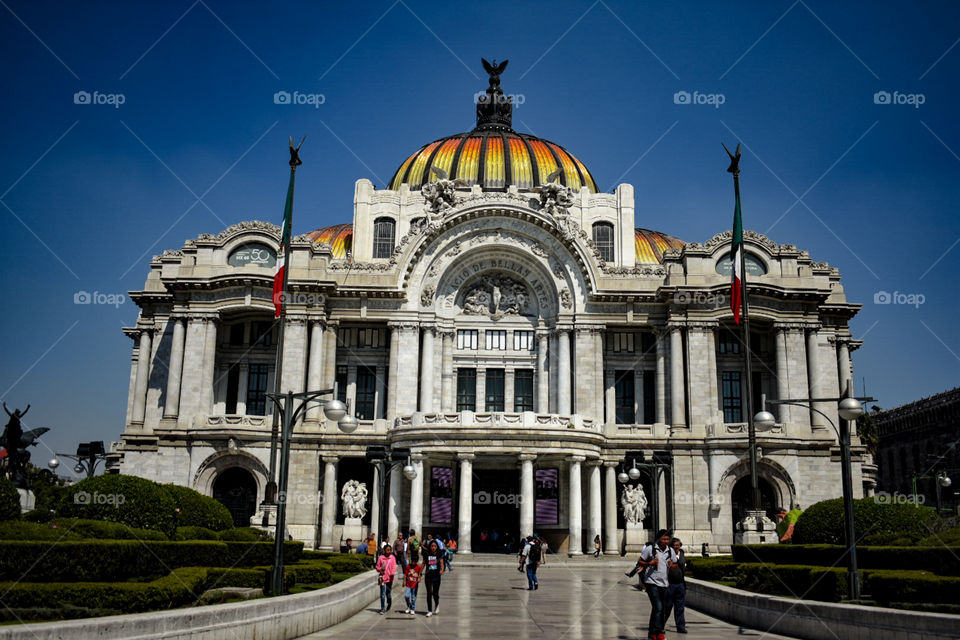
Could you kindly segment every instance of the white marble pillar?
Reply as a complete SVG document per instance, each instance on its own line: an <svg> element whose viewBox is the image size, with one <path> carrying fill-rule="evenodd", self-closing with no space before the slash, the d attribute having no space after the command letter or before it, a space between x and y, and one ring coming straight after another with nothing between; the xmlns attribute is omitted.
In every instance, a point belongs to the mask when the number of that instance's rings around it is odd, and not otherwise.
<svg viewBox="0 0 960 640"><path fill-rule="evenodd" d="M656 355L655 388L656 395L655 404L655 422L661 424L666 424L666 334L662 331L656 331Z"/></svg>
<svg viewBox="0 0 960 640"><path fill-rule="evenodd" d="M536 456L532 454L521 454L519 458L520 462L520 490L521 494L520 515L520 535L523 539L534 532L535 487L534 482L534 463Z"/></svg>
<svg viewBox="0 0 960 640"><path fill-rule="evenodd" d="M380 535L381 514L380 511L380 478L378 469L374 466L372 485L369 492L370 500L370 526L372 531L377 533L378 543L381 542ZM391 529L387 529L386 535L391 536Z"/></svg>
<svg viewBox="0 0 960 640"><path fill-rule="evenodd" d="M167 374L167 382L163 418L174 418L178 417L185 340L186 332L183 318L175 317L171 319L173 326L172 331L170 356Z"/></svg>
<svg viewBox="0 0 960 640"><path fill-rule="evenodd" d="M472 530L473 526L472 513L473 496L472 483L473 476L472 467L472 462L475 457L473 453L459 453L457 456L460 464L458 520L458 554L472 553L471 546Z"/></svg>
<svg viewBox="0 0 960 640"><path fill-rule="evenodd" d="M615 370L608 370L604 372L605 385L604 400L604 410L605 422L608 426L616 424L616 405Z"/></svg>
<svg viewBox="0 0 960 640"><path fill-rule="evenodd" d="M433 411L434 373L434 327L424 327L422 339L423 341L421 353L421 367L420 374L421 378L420 387L420 401L419 408L421 412L429 413Z"/></svg>
<svg viewBox="0 0 960 640"><path fill-rule="evenodd" d="M548 364L549 340L548 334L541 331L538 335L537 368L536 376L537 378L537 404L536 409L537 413L544 414L549 413L549 384L550 386Z"/></svg>
<svg viewBox="0 0 960 640"><path fill-rule="evenodd" d="M557 413L568 416L571 412L571 383L570 366L571 362L570 343L570 330L566 329L558 329L557 333L558 345L558 364L557 368L558 384L558 402Z"/></svg>
<svg viewBox="0 0 960 640"><path fill-rule="evenodd" d="M455 397L456 393L455 384L455 376L453 364L454 340L454 332L451 330L446 330L441 333L442 344L441 367L441 410L445 412L451 412L455 410L456 406Z"/></svg>
<svg viewBox="0 0 960 640"><path fill-rule="evenodd" d="M422 454L411 454L411 463L416 472L416 476L411 482L409 517L409 528L415 530L417 536L423 539L423 511L424 489L424 467Z"/></svg>
<svg viewBox="0 0 960 640"><path fill-rule="evenodd" d="M132 422L142 427L145 419L146 400L152 355L152 329L145 328L140 330L137 361L133 417Z"/></svg>
<svg viewBox="0 0 960 640"><path fill-rule="evenodd" d="M382 419L386 417L386 409L385 405L387 393L387 370L385 366L378 364L375 368L375 394L374 419Z"/></svg>
<svg viewBox="0 0 960 640"><path fill-rule="evenodd" d="M587 462L587 469L589 493L589 508L588 535L585 544L586 549L591 553L594 549L594 542L597 536L601 536L602 510L601 474L600 469L601 462L598 460Z"/></svg>
<svg viewBox="0 0 960 640"><path fill-rule="evenodd" d="M838 338L837 342L839 393L841 397L846 394L848 385L852 379L852 373L849 349L849 342L845 339Z"/></svg>
<svg viewBox="0 0 960 640"><path fill-rule="evenodd" d="M819 342L818 329L814 328L807 332L807 345L806 349L808 378L808 397L812 398L816 398L820 397L822 385L820 383ZM823 416L811 410L811 425L813 431L825 431L825 426ZM813 403L813 407L823 412L823 409L819 403Z"/></svg>
<svg viewBox="0 0 960 640"><path fill-rule="evenodd" d="M236 412L237 415L246 415L246 402L248 390L249 376L249 363L242 362L237 365L239 370L238 379L237 401Z"/></svg>
<svg viewBox="0 0 960 640"><path fill-rule="evenodd" d="M476 372L476 412L482 413L486 411L486 368L478 368Z"/></svg>
<svg viewBox="0 0 960 640"><path fill-rule="evenodd" d="M349 412L356 417L356 394L358 369L356 365L348 365L347 369L346 388L346 394L347 404L349 408Z"/></svg>
<svg viewBox="0 0 960 640"><path fill-rule="evenodd" d="M644 424L644 373L643 369L634 369L634 414L635 424Z"/></svg>
<svg viewBox="0 0 960 640"><path fill-rule="evenodd" d="M504 372L504 412L514 412L515 381L515 370L511 367L507 367Z"/></svg>
<svg viewBox="0 0 960 640"><path fill-rule="evenodd" d="M323 383L324 388L334 388L336 377L337 337L337 324L334 322L328 322L324 334L325 343L323 347L324 356Z"/></svg>
<svg viewBox="0 0 960 640"><path fill-rule="evenodd" d="M585 456L571 456L567 458L569 462L568 520L568 556L582 555L582 498L581 475L581 463L585 461Z"/></svg>
<svg viewBox="0 0 960 640"><path fill-rule="evenodd" d="M685 429L687 425L686 418L684 390L685 390L683 366L683 346L682 329L678 327L673 327L670 332L671 407L671 424L674 429Z"/></svg>
<svg viewBox="0 0 960 640"><path fill-rule="evenodd" d="M333 531L336 518L337 498L336 486L337 487L336 473L337 457L322 457L324 468L321 517L321 529L319 551L334 551Z"/></svg>
<svg viewBox="0 0 960 640"><path fill-rule="evenodd" d="M617 520L617 490L616 467L618 463L614 461L604 461L605 474L604 481L604 523L603 527L604 533L604 541L603 548L605 554L619 555Z"/></svg>
<svg viewBox="0 0 960 640"><path fill-rule="evenodd" d="M208 414L213 410L215 376L215 368L217 337L217 324L216 320L212 318L208 318L205 323L205 332L203 358L202 400L201 405L201 412Z"/></svg>
<svg viewBox="0 0 960 640"><path fill-rule="evenodd" d="M401 328L397 325L390 325L390 340L388 370L387 411L386 416L388 421L393 422L397 416L398 396L399 381L398 376L398 363L400 335Z"/></svg>
<svg viewBox="0 0 960 640"><path fill-rule="evenodd" d="M400 507L402 496L402 487L403 477L400 465L395 465L391 470L389 478L389 488L387 522L387 530L389 535L393 536L400 531Z"/></svg>
<svg viewBox="0 0 960 640"><path fill-rule="evenodd" d="M708 378L709 386L708 410L711 418L718 415L720 405L718 373L716 357L717 347L717 328L710 328L707 332Z"/></svg>
<svg viewBox="0 0 960 640"><path fill-rule="evenodd" d="M784 328L775 326L776 366L777 390L777 399L784 399L789 398L789 374L787 366L787 355L786 332ZM790 423L790 407L786 405L777 405L778 422L785 424ZM753 391L756 394L758 390Z"/></svg>
<svg viewBox="0 0 960 640"><path fill-rule="evenodd" d="M307 391L316 391L322 389L322 375L323 371L322 360L323 354L324 328L322 322L318 320L313 320L310 325L309 353L307 369ZM322 415L322 408L319 402L311 402L308 408L306 419L315 423L320 420Z"/></svg>

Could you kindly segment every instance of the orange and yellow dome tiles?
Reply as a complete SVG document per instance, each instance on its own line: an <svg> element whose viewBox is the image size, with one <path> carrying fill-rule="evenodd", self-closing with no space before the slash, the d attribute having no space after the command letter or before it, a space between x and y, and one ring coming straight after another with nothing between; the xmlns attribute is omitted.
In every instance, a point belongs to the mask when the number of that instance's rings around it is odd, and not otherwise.
<svg viewBox="0 0 960 640"><path fill-rule="evenodd" d="M407 158L394 175L389 184L389 189L398 190L404 182L412 189L419 189L424 184L437 179L432 173L433 167L441 170L451 179L459 179L470 185L479 184L484 190L503 190L512 184L521 189L530 189L547 182L547 177L560 168L559 182L577 191L584 186L594 193L598 192L595 182L589 171L577 158L555 143L526 134L517 133L510 130L475 130L469 133L457 134L429 143Z"/></svg>

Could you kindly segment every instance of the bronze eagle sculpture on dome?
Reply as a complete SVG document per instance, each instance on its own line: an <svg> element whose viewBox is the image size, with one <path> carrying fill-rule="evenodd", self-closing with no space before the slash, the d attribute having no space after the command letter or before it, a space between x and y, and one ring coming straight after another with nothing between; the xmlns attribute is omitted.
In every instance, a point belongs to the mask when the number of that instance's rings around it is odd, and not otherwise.
<svg viewBox="0 0 960 640"><path fill-rule="evenodd" d="M491 64L486 59L481 58L484 69L490 77L489 79L491 88L499 88L500 83L500 79L499 77L507 67L509 60L505 60L498 64L495 58Z"/></svg>

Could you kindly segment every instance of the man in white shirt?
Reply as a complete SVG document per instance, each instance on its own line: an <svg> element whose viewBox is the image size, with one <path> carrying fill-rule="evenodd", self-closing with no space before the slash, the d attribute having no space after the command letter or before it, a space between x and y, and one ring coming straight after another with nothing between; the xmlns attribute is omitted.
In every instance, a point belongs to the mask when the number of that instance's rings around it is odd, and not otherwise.
<svg viewBox="0 0 960 640"><path fill-rule="evenodd" d="M647 569L643 579L651 604L651 612L648 627L648 640L665 640L664 627L664 601L669 584L668 575L668 569L677 567L677 556L675 552L670 546L672 536L668 530L660 530L657 534L654 546L643 548L638 566Z"/></svg>

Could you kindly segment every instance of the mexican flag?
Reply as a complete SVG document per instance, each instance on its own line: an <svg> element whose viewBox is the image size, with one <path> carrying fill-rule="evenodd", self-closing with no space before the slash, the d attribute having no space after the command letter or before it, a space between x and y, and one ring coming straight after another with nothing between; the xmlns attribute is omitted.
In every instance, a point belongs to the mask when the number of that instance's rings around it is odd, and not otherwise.
<svg viewBox="0 0 960 640"><path fill-rule="evenodd" d="M273 286L273 301L275 308L275 317L279 318L282 314L287 282L286 265L290 247L292 220L293 199L295 174L292 170L287 195L281 233L281 245L276 264L276 271Z"/></svg>
<svg viewBox="0 0 960 640"><path fill-rule="evenodd" d="M743 281L742 265L743 261L743 236L739 192L737 194L732 235L731 255L732 261L731 302L731 310L734 316L735 323L739 324L742 305Z"/></svg>

